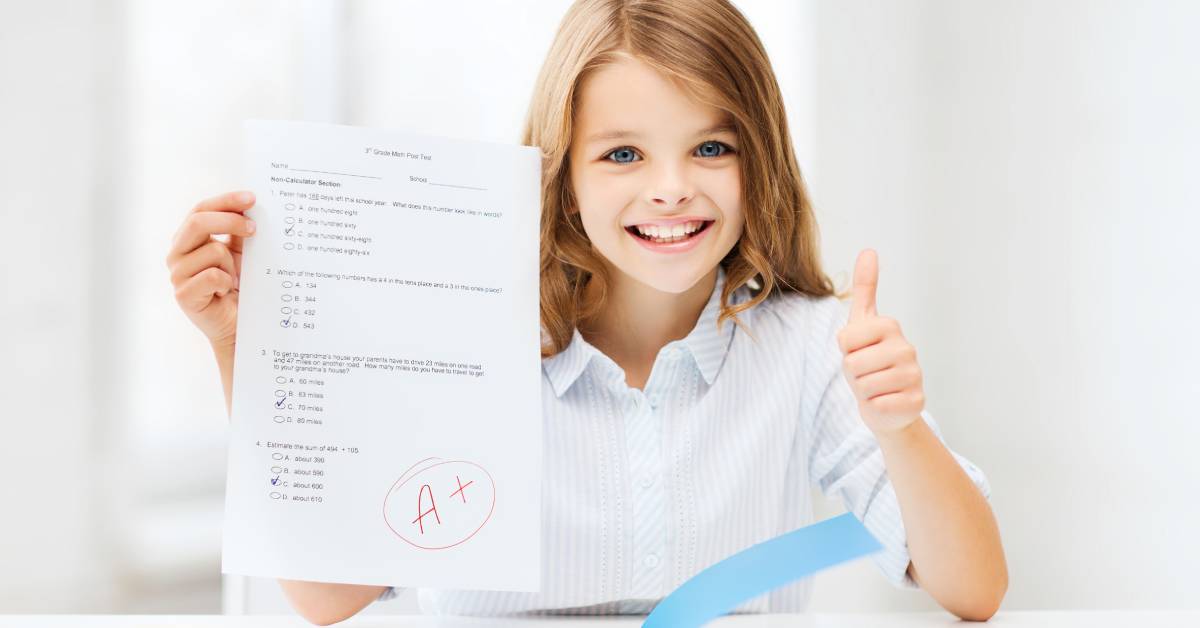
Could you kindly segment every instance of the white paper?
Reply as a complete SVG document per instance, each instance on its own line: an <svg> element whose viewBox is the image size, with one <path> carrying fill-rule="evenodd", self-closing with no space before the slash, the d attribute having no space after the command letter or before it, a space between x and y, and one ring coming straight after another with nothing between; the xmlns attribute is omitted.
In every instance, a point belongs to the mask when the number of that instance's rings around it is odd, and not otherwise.
<svg viewBox="0 0 1200 628"><path fill-rule="evenodd" d="M535 591L540 589L541 389L538 289L539 151L531 147L431 137L388 130L303 122L247 121L244 125L246 172L258 203L245 214L257 222L257 233L245 240L241 271L222 565L224 573L327 582L418 587Z"/></svg>

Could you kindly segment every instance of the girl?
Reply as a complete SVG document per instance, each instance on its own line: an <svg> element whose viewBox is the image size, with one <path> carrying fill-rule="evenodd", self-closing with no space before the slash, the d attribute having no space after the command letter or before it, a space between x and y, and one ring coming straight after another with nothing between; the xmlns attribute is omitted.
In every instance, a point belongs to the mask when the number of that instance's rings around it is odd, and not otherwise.
<svg viewBox="0 0 1200 628"><path fill-rule="evenodd" d="M983 473L945 447L924 405L921 370L897 323L875 312L876 257L868 249L857 260L849 309L843 306L819 264L817 229L789 138L781 95L762 45L742 14L724 0L579 0L568 10L538 78L522 144L541 147L544 157L541 233L541 300L545 453L543 587L538 593L418 589L422 611L459 614L568 613L648 613L659 599L705 567L744 548L812 522L810 483L839 498L887 548L873 560L897 587L924 587L939 604L962 618L982 620L993 616L1007 588L1007 569ZM201 202L186 219L167 258L179 305L213 342L229 403L242 238L253 233L253 223L240 214L253 205L253 196L232 194ZM392 588L280 580L287 597L305 618L324 625L349 617L374 600L394 597ZM810 578L739 605L735 612L801 611L810 600ZM232 234L228 246L211 235Z"/></svg>

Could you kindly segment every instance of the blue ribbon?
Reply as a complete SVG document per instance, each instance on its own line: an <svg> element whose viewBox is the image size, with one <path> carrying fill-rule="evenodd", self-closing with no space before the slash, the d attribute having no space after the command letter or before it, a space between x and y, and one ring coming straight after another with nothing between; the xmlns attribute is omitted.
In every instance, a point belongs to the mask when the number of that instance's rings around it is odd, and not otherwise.
<svg viewBox="0 0 1200 628"><path fill-rule="evenodd" d="M643 628L685 628L698 627L711 620L727 613L743 602L829 567L874 553L882 549L880 544L850 512L836 517L804 527L757 544L713 564L685 582L659 602L643 623Z"/></svg>

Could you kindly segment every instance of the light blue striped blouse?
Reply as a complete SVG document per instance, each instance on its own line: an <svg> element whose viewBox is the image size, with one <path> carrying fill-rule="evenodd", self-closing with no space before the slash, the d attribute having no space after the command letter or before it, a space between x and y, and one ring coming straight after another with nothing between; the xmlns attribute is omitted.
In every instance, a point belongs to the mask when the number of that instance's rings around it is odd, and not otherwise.
<svg viewBox="0 0 1200 628"><path fill-rule="evenodd" d="M739 316L751 334L726 321L718 331L716 324L725 272L720 268L716 286L693 331L661 348L643 391L627 386L622 368L576 333L566 350L543 361L543 423L544 443L542 589L534 593L419 588L417 596L422 613L467 615L648 613L657 601L704 568L747 547L813 522L810 486L814 481L826 495L840 497L845 505L886 548L872 558L890 582L905 589L917 586L906 574L909 558L899 507L878 444L858 414L857 403L841 369L842 356L834 335L846 322L849 307L834 297L815 298L793 293L776 295ZM798 612L806 609L811 593L811 579L805 579L745 602L732 612ZM953 455L986 498L991 494L986 477L969 460ZM734 303L748 300L750 291L744 285L731 296ZM397 592L391 587L377 599L392 599ZM942 437L930 414L921 416Z"/></svg>

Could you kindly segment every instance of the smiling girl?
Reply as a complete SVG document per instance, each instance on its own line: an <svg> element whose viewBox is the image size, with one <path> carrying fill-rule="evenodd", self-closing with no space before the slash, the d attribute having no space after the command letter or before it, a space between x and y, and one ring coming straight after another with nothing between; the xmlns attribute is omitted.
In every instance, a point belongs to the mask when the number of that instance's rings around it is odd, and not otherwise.
<svg viewBox="0 0 1200 628"><path fill-rule="evenodd" d="M877 259L869 249L858 258L848 308L820 267L816 224L793 152L779 88L762 45L742 14L723 0L581 0L568 9L537 81L522 142L542 149L541 289L544 439L542 590L536 593L418 589L418 599L425 612L461 614L571 613L580 614L648 613L662 597L704 568L742 549L813 522L810 484L838 497L886 548L873 558L887 579L898 587L923 588L942 606L962 618L986 619L994 614L1007 588L1006 564L983 473L945 446L925 406L921 369L897 322L876 313ZM253 233L242 214L254 201L231 194L203 202L188 216L167 259L180 305L212 340L229 400L241 239ZM394 597L394 588L280 580L291 603L311 622L329 624L351 616L374 600ZM811 578L747 601L734 612L801 612L811 597ZM229 247L210 236L232 233Z"/></svg>

